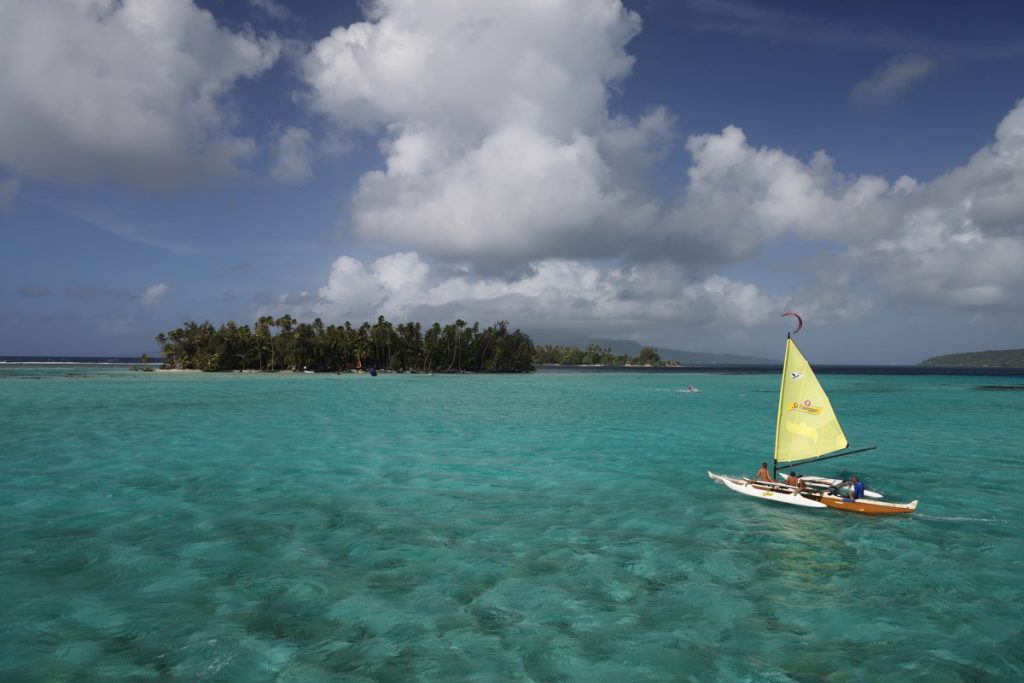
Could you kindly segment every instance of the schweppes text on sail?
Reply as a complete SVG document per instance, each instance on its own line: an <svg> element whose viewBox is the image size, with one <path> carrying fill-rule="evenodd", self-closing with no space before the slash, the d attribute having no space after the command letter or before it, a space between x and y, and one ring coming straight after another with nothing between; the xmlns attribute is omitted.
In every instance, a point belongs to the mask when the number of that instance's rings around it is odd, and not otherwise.
<svg viewBox="0 0 1024 683"><path fill-rule="evenodd" d="M790 411L794 410L798 410L811 415L818 415L822 413L823 409L812 405L808 402L802 403L796 402L792 402L789 408Z"/></svg>

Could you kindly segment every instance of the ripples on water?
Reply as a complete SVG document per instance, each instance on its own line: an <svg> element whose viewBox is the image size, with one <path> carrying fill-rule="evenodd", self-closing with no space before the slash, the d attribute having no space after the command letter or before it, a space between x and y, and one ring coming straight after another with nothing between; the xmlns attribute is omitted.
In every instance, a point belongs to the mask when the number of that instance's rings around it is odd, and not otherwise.
<svg viewBox="0 0 1024 683"><path fill-rule="evenodd" d="M1024 508L1011 483L1018 479L1024 393L971 391L980 382L971 377L822 376L852 442L880 448L820 472L854 471L893 500L921 499L913 517L877 518L772 505L737 496L706 479L706 469L751 475L773 443L775 374L713 375L542 372L528 376L214 375L130 372L124 369L5 369L0 376L0 509L4 533L0 553L0 678L7 680L216 680L249 681L385 680L662 681L1020 680L1024 675L1024 544L1018 524Z"/></svg>

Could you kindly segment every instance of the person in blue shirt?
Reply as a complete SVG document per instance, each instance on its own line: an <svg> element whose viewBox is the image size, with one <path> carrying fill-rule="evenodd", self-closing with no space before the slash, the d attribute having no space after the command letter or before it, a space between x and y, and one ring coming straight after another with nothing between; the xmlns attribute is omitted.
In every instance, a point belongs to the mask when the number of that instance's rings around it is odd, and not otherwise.
<svg viewBox="0 0 1024 683"><path fill-rule="evenodd" d="M863 482L861 482L857 476L851 476L851 482L850 497L854 500L860 499L864 497L865 486Z"/></svg>

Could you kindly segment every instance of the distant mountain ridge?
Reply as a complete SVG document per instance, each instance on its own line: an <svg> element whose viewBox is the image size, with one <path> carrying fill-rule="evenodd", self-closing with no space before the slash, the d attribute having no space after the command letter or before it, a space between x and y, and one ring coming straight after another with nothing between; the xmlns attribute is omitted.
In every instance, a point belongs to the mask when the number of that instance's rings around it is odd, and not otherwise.
<svg viewBox="0 0 1024 683"><path fill-rule="evenodd" d="M1024 367L1024 349L1011 349L1007 350L995 350L949 354L929 358L921 362L920 365L931 366L964 367Z"/></svg>
<svg viewBox="0 0 1024 683"><path fill-rule="evenodd" d="M537 343L574 347L585 349L592 344L605 348L610 348L613 354L618 355L638 356L641 349L647 347L655 348L663 361L675 361L685 365L780 365L782 360L741 355L702 353L666 348L650 344L643 344L628 340L619 340L603 338L573 338L566 340L545 340Z"/></svg>

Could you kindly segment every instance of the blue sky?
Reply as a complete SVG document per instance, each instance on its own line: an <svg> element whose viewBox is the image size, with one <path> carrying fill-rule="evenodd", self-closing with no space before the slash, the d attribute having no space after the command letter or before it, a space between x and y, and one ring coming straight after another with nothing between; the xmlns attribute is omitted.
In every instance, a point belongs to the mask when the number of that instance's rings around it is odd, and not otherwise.
<svg viewBox="0 0 1024 683"><path fill-rule="evenodd" d="M689 350L778 357L789 325L780 313L797 310L807 321L798 341L812 362L909 364L940 353L1024 346L1024 42L1024 8L1018 2L778 2L633 0L296 2L269 0L16 0L0 6L0 355L135 355L157 351L153 338L187 320L250 323L262 314L358 323L384 315L393 322L509 321L543 343L593 336Z"/></svg>

